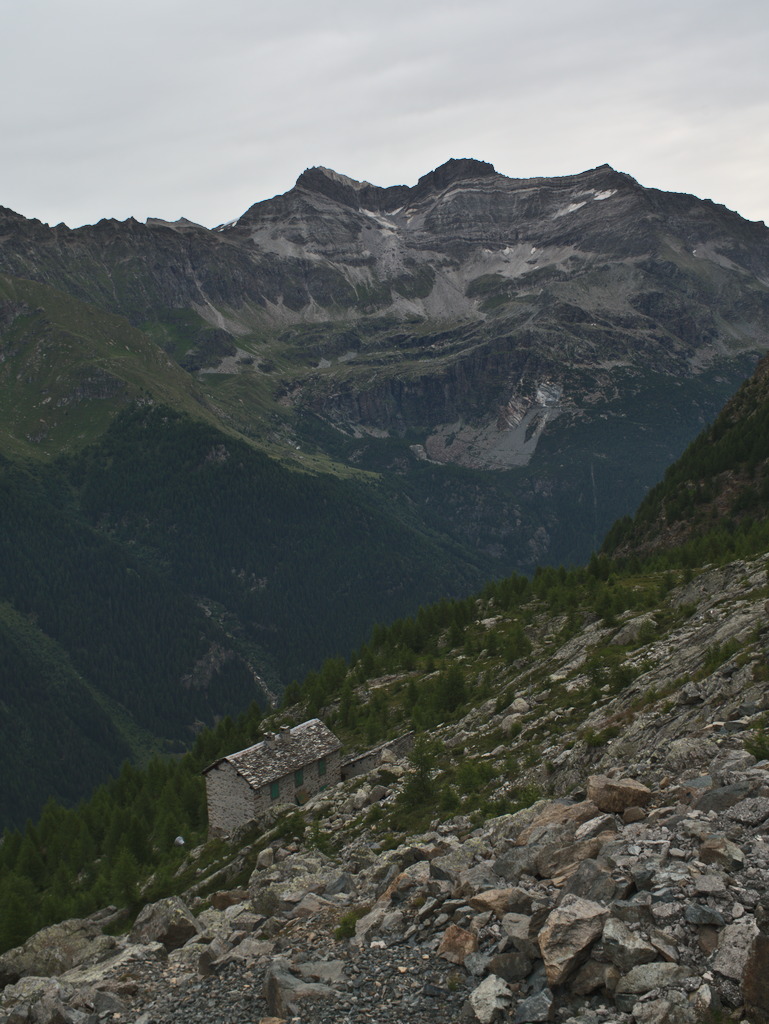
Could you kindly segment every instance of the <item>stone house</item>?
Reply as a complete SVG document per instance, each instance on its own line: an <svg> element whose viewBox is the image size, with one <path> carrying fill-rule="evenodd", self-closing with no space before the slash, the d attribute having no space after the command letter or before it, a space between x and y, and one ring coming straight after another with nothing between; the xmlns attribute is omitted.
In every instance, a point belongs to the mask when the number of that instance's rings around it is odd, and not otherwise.
<svg viewBox="0 0 769 1024"><path fill-rule="evenodd" d="M324 788L341 781L341 742L319 719L313 719L291 728L287 726L251 747L218 759L204 770L207 795L209 834L213 836L229 835L251 821L268 818L278 804L301 803Z"/></svg>

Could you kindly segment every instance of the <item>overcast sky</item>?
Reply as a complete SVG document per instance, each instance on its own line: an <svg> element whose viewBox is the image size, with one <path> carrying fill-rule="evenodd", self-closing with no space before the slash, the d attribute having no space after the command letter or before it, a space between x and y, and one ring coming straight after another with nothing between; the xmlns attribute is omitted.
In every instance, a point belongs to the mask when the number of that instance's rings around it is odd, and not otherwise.
<svg viewBox="0 0 769 1024"><path fill-rule="evenodd" d="M752 219L769 221L769 3L759 0L359 0L71 0L0 0L0 140L0 204L52 224L63 221L72 227L106 218L186 217L210 227L236 217L255 202L288 190L304 168L318 164L378 185L409 184L450 157L476 157L512 177L570 174L607 162L648 186L710 198Z"/></svg>

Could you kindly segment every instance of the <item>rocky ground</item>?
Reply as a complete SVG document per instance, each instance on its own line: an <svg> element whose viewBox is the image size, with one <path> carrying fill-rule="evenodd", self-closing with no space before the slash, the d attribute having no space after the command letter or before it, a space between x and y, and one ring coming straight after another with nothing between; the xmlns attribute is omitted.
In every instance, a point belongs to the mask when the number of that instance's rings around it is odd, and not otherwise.
<svg viewBox="0 0 769 1024"><path fill-rule="evenodd" d="M731 747L720 751L705 773L684 777L655 792L636 780L598 775L586 779L586 790L469 828L467 821L455 820L380 856L353 847L339 860L293 846L265 847L247 890L221 891L196 912L178 896L144 908L127 937L103 937L98 920L53 926L1 958L0 970L7 983L0 1000L2 1024L88 1024L115 1019L154 1024L174 1021L239 1024L273 1019L298 1022L452 1022L624 1021L645 1024L699 1021L719 1009L761 1020L769 1009L769 764ZM353 907L360 913L353 938L335 938L340 920Z"/></svg>
<svg viewBox="0 0 769 1024"><path fill-rule="evenodd" d="M669 607L686 609L664 632L638 616L609 627L598 622L560 645L545 637L537 673L518 677L516 698L506 706L496 697L436 734L447 750L497 766L501 794L509 784L502 771L509 748L526 749L529 733L539 730L539 760L525 768L526 778L549 783L549 795L525 809L488 819L460 815L395 844L378 829L371 808L393 808L411 769L407 760L390 764L385 785L380 770L313 799L303 812L318 823L305 844L274 834L248 850L235 844L228 862L203 870L193 891L145 907L127 934L114 937L119 911L50 927L0 958L0 1024L90 1024L119 1020L136 1024L293 1022L297 1024L434 1024L511 1022L515 1024L688 1024L717 1019L769 1020L769 764L745 750L767 712L765 574L763 561L713 570L671 593ZM613 644L626 646L625 662L641 669L616 693L609 684L578 722L574 704L588 682L585 667L590 651ZM594 748L584 739L585 728L602 731L611 722L622 724L613 739ZM254 865L247 887L232 888L246 862ZM332 835L339 846L332 857L320 851ZM639 647L631 642L644 629L651 638Z"/></svg>

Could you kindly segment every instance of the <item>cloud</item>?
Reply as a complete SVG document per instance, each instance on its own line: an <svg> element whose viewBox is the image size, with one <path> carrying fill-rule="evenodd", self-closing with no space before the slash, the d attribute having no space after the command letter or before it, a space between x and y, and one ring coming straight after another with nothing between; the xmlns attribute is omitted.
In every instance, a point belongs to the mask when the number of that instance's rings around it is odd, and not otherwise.
<svg viewBox="0 0 769 1024"><path fill-rule="evenodd" d="M236 216L254 202L287 189L305 166L323 164L379 184L409 183L452 155L490 160L511 177L571 173L606 161L653 186L707 195L753 218L769 216L769 196L762 172L769 156L766 110L769 19L764 4L750 0L727 7L709 0L615 4L604 0L541 0L537 6L511 0L408 0L369 6L347 0L270 5L234 0L139 0L120 6L85 0L29 0L6 17L0 47L0 84L13 101L0 108L0 129L6 145L1 203L51 222L83 223L105 216L186 216L210 225Z"/></svg>

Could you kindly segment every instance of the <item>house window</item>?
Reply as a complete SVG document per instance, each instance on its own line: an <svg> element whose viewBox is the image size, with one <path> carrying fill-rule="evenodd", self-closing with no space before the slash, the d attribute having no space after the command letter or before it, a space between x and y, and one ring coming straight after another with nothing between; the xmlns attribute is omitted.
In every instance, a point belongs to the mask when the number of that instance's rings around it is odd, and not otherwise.
<svg viewBox="0 0 769 1024"><path fill-rule="evenodd" d="M298 788L303 785L303 769L301 768L294 771L294 779L295 787Z"/></svg>
<svg viewBox="0 0 769 1024"><path fill-rule="evenodd" d="M320 759L318 762L318 775L323 777L326 773L326 763L325 759Z"/></svg>
<svg viewBox="0 0 769 1024"><path fill-rule="evenodd" d="M279 781L271 782L270 789L270 796L271 800L275 800L279 798L280 792Z"/></svg>

